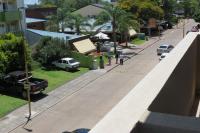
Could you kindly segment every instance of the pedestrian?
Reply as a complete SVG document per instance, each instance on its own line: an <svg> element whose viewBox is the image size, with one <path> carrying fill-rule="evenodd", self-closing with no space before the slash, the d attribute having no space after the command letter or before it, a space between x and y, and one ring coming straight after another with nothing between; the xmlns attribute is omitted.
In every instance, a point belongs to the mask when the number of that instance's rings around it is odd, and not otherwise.
<svg viewBox="0 0 200 133"><path fill-rule="evenodd" d="M116 60L116 64L118 64L119 53L117 51L115 55Z"/></svg>
<svg viewBox="0 0 200 133"><path fill-rule="evenodd" d="M108 55L109 66L110 64L111 66L111 55Z"/></svg>
<svg viewBox="0 0 200 133"><path fill-rule="evenodd" d="M101 54L99 62L100 68L100 69L104 69L104 63L103 56Z"/></svg>
<svg viewBox="0 0 200 133"><path fill-rule="evenodd" d="M100 53L100 48L101 50L100 46L101 48L100 44L101 45L98 41L97 43L97 47L96 45L97 53Z"/></svg>
<svg viewBox="0 0 200 133"><path fill-rule="evenodd" d="M120 54L120 65L123 65L124 57L124 55Z"/></svg>

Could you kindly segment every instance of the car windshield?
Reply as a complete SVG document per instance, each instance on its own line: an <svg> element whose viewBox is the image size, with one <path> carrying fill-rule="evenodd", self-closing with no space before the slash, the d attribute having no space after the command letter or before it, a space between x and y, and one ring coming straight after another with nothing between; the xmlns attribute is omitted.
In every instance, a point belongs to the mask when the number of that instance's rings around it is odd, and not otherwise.
<svg viewBox="0 0 200 133"><path fill-rule="evenodd" d="M72 60L69 60L70 65L71 63L75 63L76 61L74 59L70 59Z"/></svg>
<svg viewBox="0 0 200 133"><path fill-rule="evenodd" d="M160 46L160 48L167 48L167 46Z"/></svg>

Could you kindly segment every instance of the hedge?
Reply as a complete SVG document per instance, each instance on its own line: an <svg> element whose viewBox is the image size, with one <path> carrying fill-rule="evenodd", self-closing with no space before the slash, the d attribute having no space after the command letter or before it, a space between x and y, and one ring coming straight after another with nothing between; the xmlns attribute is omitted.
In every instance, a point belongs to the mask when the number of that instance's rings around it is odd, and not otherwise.
<svg viewBox="0 0 200 133"><path fill-rule="evenodd" d="M90 55L87 56L83 54L76 52L71 52L71 57L75 59L80 62L80 65L81 67L92 68L92 67L93 63L92 65L94 58L94 56Z"/></svg>

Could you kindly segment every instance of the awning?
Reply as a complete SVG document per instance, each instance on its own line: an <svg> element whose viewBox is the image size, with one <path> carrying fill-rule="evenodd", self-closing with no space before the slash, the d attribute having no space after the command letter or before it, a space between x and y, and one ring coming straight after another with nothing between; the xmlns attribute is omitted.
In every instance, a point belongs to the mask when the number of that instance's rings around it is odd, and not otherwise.
<svg viewBox="0 0 200 133"><path fill-rule="evenodd" d="M79 52L85 54L90 52L96 49L96 47L94 45L90 40L91 39L84 39L86 40L77 41L79 42L74 42L73 44L78 51Z"/></svg>
<svg viewBox="0 0 200 133"><path fill-rule="evenodd" d="M130 37L131 36L135 36L137 33L134 29L130 29L129 32Z"/></svg>

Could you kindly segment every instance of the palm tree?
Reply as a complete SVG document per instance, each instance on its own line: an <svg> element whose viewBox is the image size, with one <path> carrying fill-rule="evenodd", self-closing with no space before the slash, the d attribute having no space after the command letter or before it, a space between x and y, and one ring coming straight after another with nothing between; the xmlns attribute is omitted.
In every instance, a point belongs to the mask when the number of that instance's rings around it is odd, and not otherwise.
<svg viewBox="0 0 200 133"><path fill-rule="evenodd" d="M66 20L70 20L69 19L71 16L71 9L63 8L59 8L57 9L57 13L56 15L52 15L47 17L48 18L47 29L48 30L53 31L55 31L60 32L58 31L64 32L64 30L67 24L66 25Z"/></svg>
<svg viewBox="0 0 200 133"><path fill-rule="evenodd" d="M96 23L96 25L103 24L103 23L111 21L112 27L112 33L114 45L114 53L116 53L116 31L118 27L118 23L123 23L121 22L125 23L122 18L128 13L118 7L111 4L106 3L104 7L105 11L104 11L101 13L100 14L97 18ZM127 19L129 18L128 16ZM127 25L126 27L128 27Z"/></svg>
<svg viewBox="0 0 200 133"><path fill-rule="evenodd" d="M46 30L53 31L54 31L58 32L59 30L59 22L57 18L57 15L50 15L52 16L47 16L48 21L47 22L46 26Z"/></svg>
<svg viewBox="0 0 200 133"><path fill-rule="evenodd" d="M129 32L130 29L137 29L139 28L139 24L138 21L137 21L135 16L131 13L125 12L124 10L123 14L125 15L121 15L118 19L118 24L117 22L118 28L118 30L123 34L124 34L126 44L126 48L128 46L128 42Z"/></svg>
<svg viewBox="0 0 200 133"><path fill-rule="evenodd" d="M67 27L75 28L77 34L80 35L81 31L81 27L84 26L89 26L88 22L87 24L87 19L82 16L79 14L75 14L71 13L69 18L68 18L64 21L67 23L65 23Z"/></svg>

